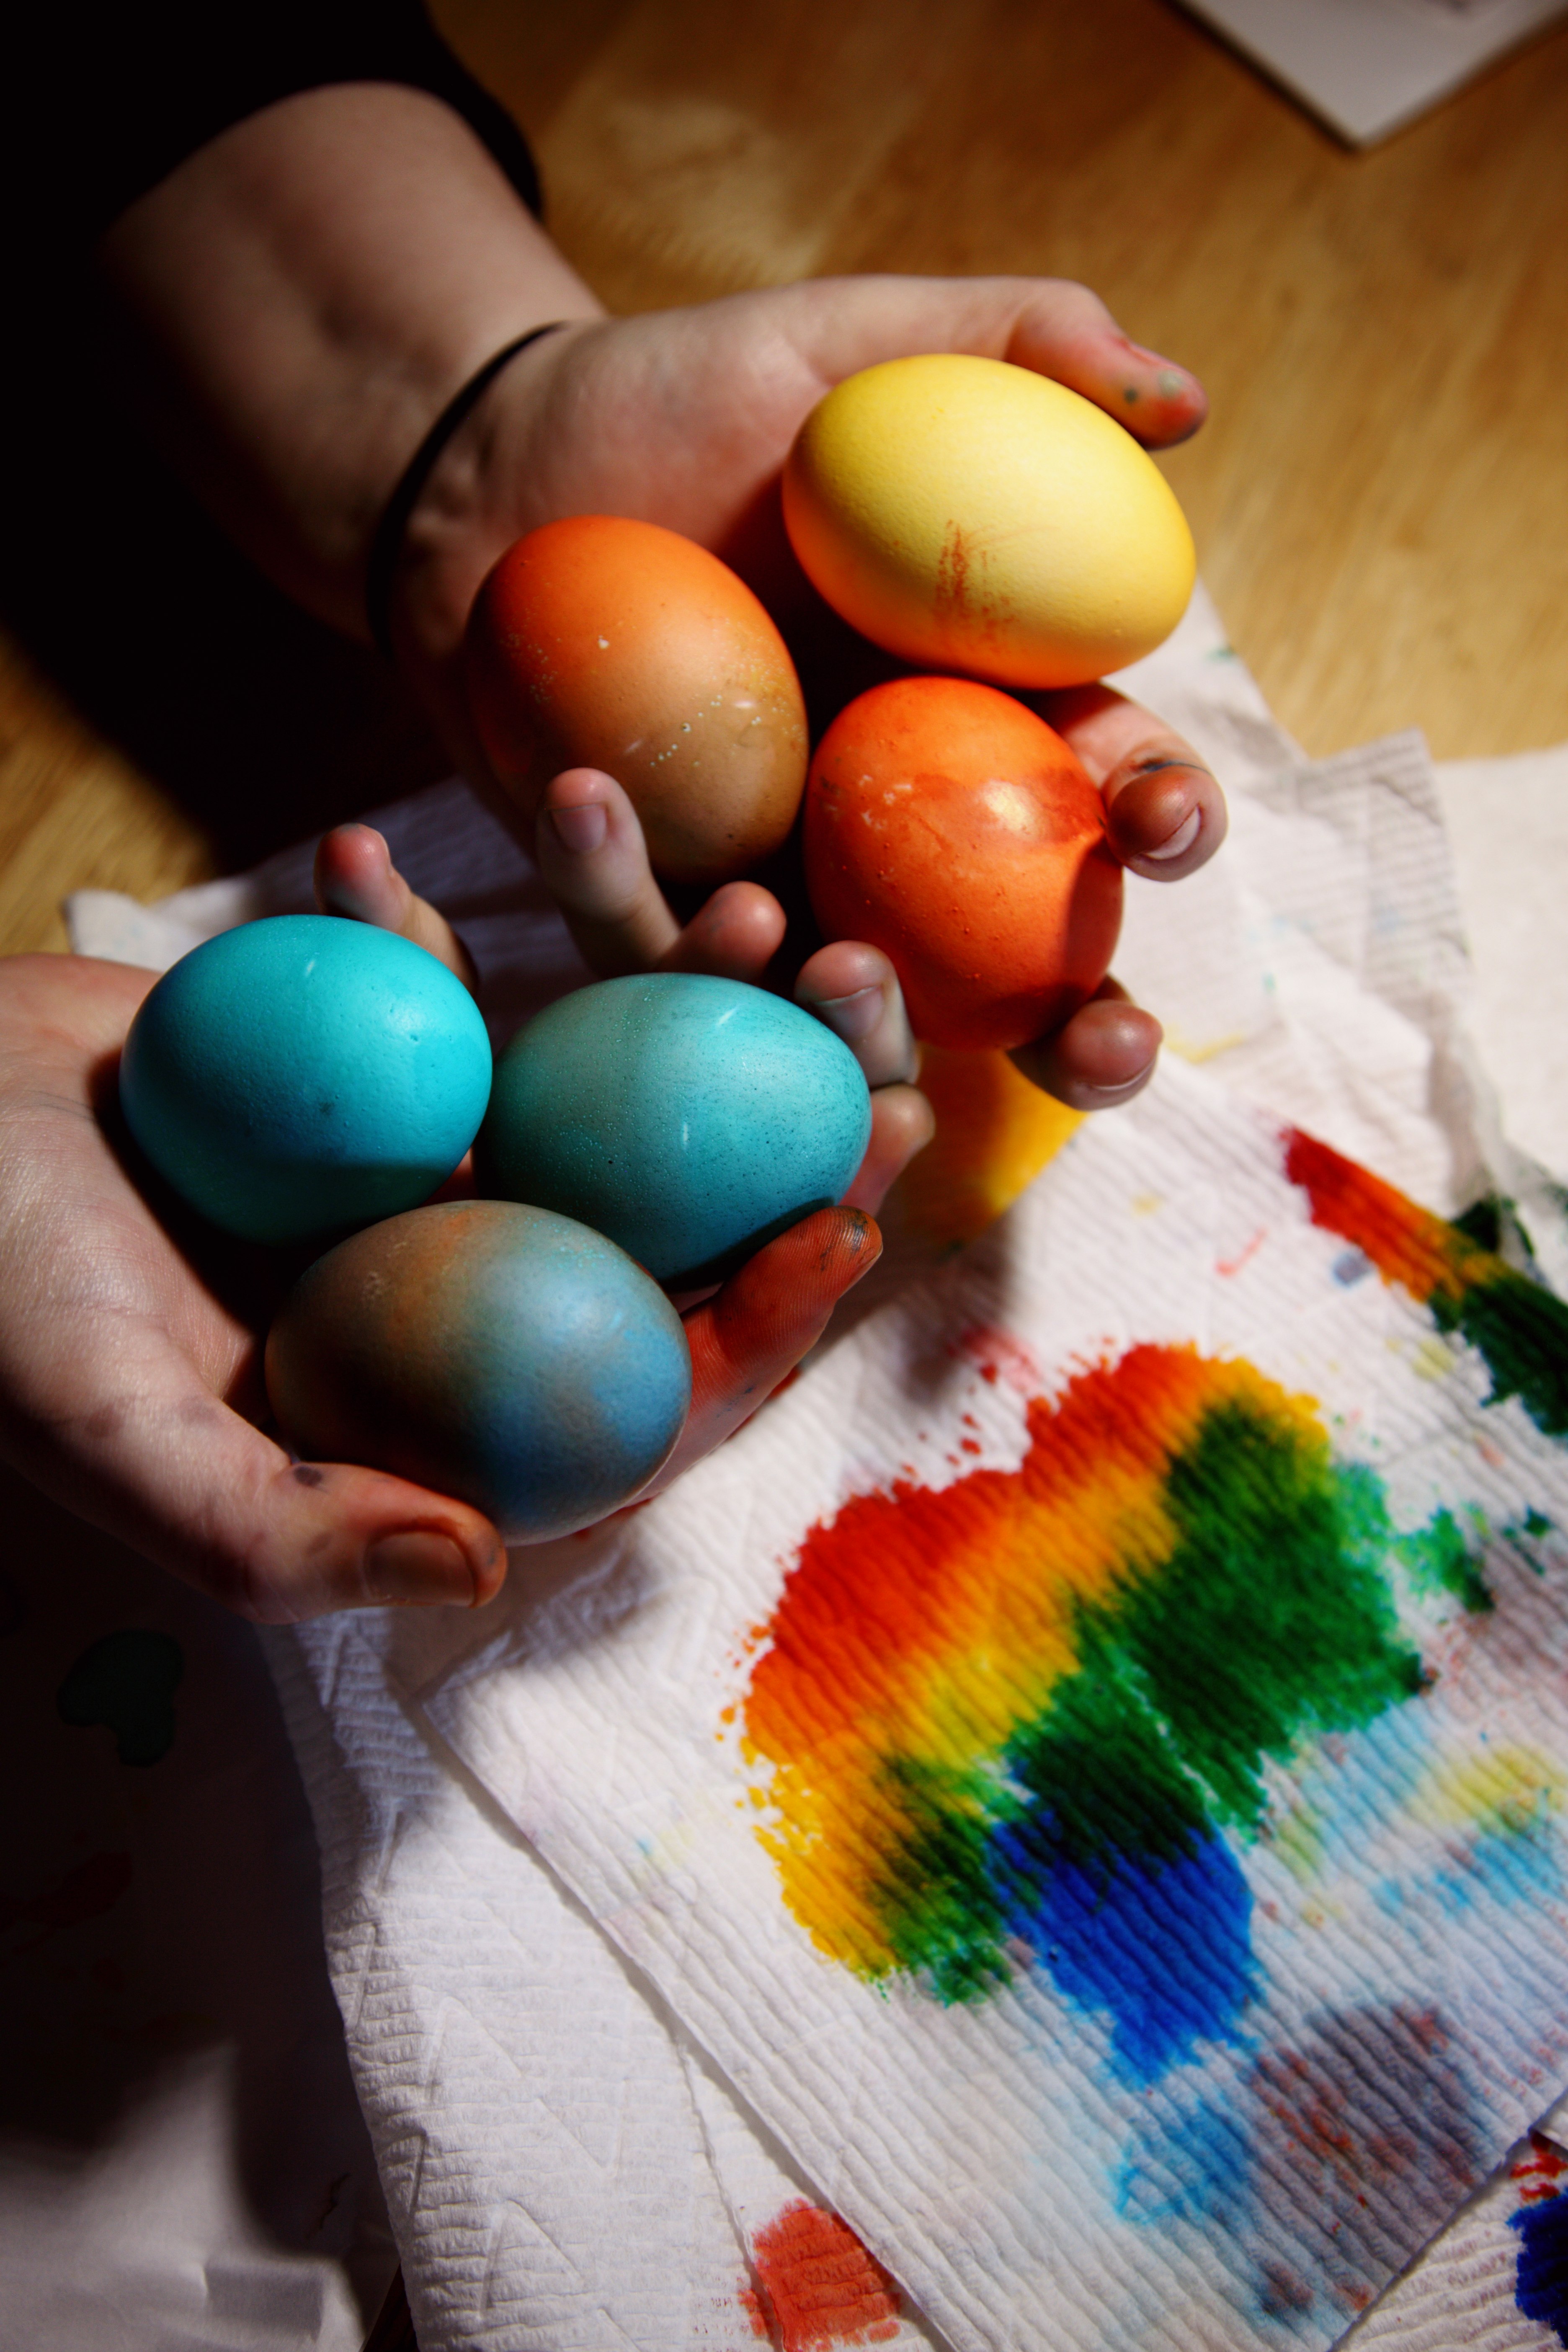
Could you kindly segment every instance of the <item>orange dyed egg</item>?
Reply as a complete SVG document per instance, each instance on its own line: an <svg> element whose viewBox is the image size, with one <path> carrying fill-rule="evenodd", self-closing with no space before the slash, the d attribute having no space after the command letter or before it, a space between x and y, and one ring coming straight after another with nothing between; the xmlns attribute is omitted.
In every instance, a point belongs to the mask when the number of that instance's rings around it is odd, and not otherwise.
<svg viewBox="0 0 1568 2352"><path fill-rule="evenodd" d="M958 1048L1013 1047L1057 1028L1090 995L1107 971L1121 925L1122 871L1109 847L1101 798L1074 753L1052 730L1012 697L975 682L915 677L874 688L842 711L819 745L807 786L804 851L813 907L826 939L860 939L882 948L897 969L916 1035L932 1044Z"/></svg>
<svg viewBox="0 0 1568 2352"><path fill-rule="evenodd" d="M757 597L719 559L694 542L649 522L588 515L551 522L515 543L487 575L467 625L466 664L470 709L495 774L530 816L552 775L569 766L590 765L614 775L637 806L655 866L672 880L713 883L745 871L779 846L792 826L805 784L808 745L801 689L783 639Z"/></svg>

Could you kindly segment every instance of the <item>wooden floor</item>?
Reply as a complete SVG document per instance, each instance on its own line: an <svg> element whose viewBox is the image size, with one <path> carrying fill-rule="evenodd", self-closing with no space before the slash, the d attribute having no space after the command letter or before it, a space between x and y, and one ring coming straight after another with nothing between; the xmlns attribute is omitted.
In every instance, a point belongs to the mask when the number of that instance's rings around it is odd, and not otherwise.
<svg viewBox="0 0 1568 2352"><path fill-rule="evenodd" d="M1230 631L1286 725L1315 753L1416 723L1440 756L1498 752L1568 738L1568 27L1553 32L1380 151L1352 156L1167 0L576 0L570 10L512 0L435 0L442 27L535 141L559 242L612 306L640 310L824 271L1047 271L1095 285L1135 337L1185 360L1210 385L1215 413L1200 439L1166 460ZM35 517L34 551L5 572L0 660L0 949L65 942L56 907L67 888L93 883L151 897L433 774L437 754L363 656L345 656L236 580L194 520L179 521L175 594L163 617L143 617L136 576L149 532L118 548L129 636L115 655L83 642L60 550ZM226 595L250 616L239 629L209 620Z"/></svg>

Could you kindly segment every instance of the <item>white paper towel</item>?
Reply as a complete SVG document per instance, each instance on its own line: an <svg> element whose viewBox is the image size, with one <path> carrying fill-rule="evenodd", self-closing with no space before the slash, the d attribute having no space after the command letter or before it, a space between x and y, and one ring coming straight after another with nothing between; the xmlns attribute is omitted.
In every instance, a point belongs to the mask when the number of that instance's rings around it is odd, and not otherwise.
<svg viewBox="0 0 1568 2352"><path fill-rule="evenodd" d="M400 1695L410 1673L450 1710L506 1675L514 1630L382 1617L305 1631L280 1670L322 1837L330 1946L359 2084L381 2157L426 2352L460 2344L670 2344L788 2339L757 2245L782 2219L835 2193L833 2166L803 2174L723 2089L667 2013ZM1258 1103L1297 1110L1309 1088L1318 1127L1394 1178L1457 1207L1480 1167L1474 1101L1451 1046L1462 972L1441 838L1419 746L1410 740L1283 776L1292 752L1200 599L1177 638L1125 681L1191 734L1242 802L1234 851L1180 893L1135 892L1124 968L1180 1034ZM526 863L457 784L386 813L384 828L410 880L457 916L486 973L494 1028L583 975ZM72 906L77 944L155 964L230 921L308 902L309 850L276 861L248 884L215 884L148 911L83 893ZM625 1604L618 1529L575 1549L561 1605L601 1638ZM918 2333L919 2314L866 2318L879 2288L865 2269L844 2282L842 2326ZM479 1630L498 1656L453 1664ZM1374 1054L1379 1083L1355 1086ZM618 1746L612 1708L602 1736Z"/></svg>

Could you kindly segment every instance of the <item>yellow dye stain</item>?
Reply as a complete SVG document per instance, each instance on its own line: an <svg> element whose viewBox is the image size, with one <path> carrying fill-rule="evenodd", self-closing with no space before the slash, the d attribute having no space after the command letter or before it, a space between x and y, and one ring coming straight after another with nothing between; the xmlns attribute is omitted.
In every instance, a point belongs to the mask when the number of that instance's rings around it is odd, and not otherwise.
<svg viewBox="0 0 1568 2352"><path fill-rule="evenodd" d="M940 1252L977 1238L1027 1187L1080 1125L1084 1114L1070 1110L1029 1083L1002 1051L966 1052L927 1046L920 1083L936 1112L936 1134L900 1180L896 1194L910 1230Z"/></svg>
<svg viewBox="0 0 1568 2352"><path fill-rule="evenodd" d="M1325 1844L1321 1817L1315 1808L1303 1801L1293 1806L1282 1816L1269 1836L1272 1849L1300 1884L1308 1885L1320 1874L1324 1859Z"/></svg>
<svg viewBox="0 0 1568 2352"><path fill-rule="evenodd" d="M1191 1065L1202 1065L1247 1043L1247 1032L1237 1029L1211 1040L1198 1040L1166 1024L1164 1041L1166 1047L1178 1057Z"/></svg>
<svg viewBox="0 0 1568 2352"><path fill-rule="evenodd" d="M1527 1833L1540 1820L1561 1811L1568 1780L1562 1768L1536 1749L1506 1745L1439 1764L1428 1779L1415 1811L1432 1826L1518 1835Z"/></svg>

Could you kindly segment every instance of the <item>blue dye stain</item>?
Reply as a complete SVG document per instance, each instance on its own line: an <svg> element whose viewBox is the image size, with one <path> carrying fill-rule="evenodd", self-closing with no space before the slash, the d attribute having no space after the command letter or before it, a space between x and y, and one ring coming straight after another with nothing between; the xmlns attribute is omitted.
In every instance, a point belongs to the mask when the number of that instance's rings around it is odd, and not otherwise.
<svg viewBox="0 0 1568 2352"><path fill-rule="evenodd" d="M1515 2305L1522 2315L1553 2330L1560 2344L1568 2347L1568 2194L1562 2193L1551 2199L1522 2206L1510 2217L1509 2225L1521 2238L1516 2267Z"/></svg>
<svg viewBox="0 0 1568 2352"><path fill-rule="evenodd" d="M1112 2192L1116 2211L1124 2218L1143 2226L1185 2221L1205 2229L1218 2223L1234 2234L1241 2201L1249 2192L1254 2154L1242 2121L1240 2099L1233 2093L1229 2097L1210 2095L1189 2106L1174 2104L1147 2112L1115 2173Z"/></svg>
<svg viewBox="0 0 1568 2352"><path fill-rule="evenodd" d="M1562 1895L1563 1873L1555 1839L1532 1819L1518 1827L1482 1825L1471 1832L1455 1866L1438 1871L1431 1882L1434 1895L1450 1917L1469 1911L1479 1902L1506 1908L1534 1906Z"/></svg>
<svg viewBox="0 0 1568 2352"><path fill-rule="evenodd" d="M1331 1271L1333 1280L1342 1286L1349 1287L1357 1284L1372 1272L1371 1259L1359 1248L1352 1247L1339 1254L1333 1262Z"/></svg>
<svg viewBox="0 0 1568 2352"><path fill-rule="evenodd" d="M1059 1862L1026 1904L1006 1905L1005 1928L1039 1952L1060 1995L1082 2009L1110 2012L1113 2061L1124 2078L1143 2086L1188 2057L1201 2042L1233 2038L1236 2021L1254 1993L1256 1969L1250 1948L1251 1891L1225 1840L1207 1836L1189 1853L1157 1862L1129 1856L1098 1866ZM1029 1858L1016 1831L1002 1825L993 1831L997 1862L1019 1865L1004 1881L1019 1891L1027 1882Z"/></svg>

